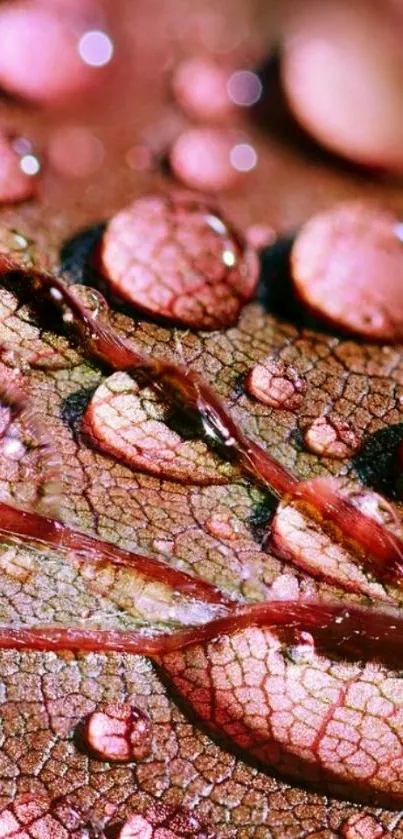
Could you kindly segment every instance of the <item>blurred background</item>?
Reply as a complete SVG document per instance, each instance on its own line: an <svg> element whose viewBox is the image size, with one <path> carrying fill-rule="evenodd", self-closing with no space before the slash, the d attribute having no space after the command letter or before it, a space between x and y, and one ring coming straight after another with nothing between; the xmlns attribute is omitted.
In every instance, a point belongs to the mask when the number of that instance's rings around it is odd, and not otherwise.
<svg viewBox="0 0 403 839"><path fill-rule="evenodd" d="M81 218L77 200L91 217L104 217L129 197L162 180L223 195L241 224L273 223L279 230L297 226L310 210L334 200L386 186L392 197L399 196L403 161L403 6L399 0L247 0L58 0L9 1L0 3L0 82L1 88L0 199L7 204L37 195L50 210L75 202L77 227ZM272 194L283 196L274 207ZM49 212L49 224L54 227L53 213Z"/></svg>

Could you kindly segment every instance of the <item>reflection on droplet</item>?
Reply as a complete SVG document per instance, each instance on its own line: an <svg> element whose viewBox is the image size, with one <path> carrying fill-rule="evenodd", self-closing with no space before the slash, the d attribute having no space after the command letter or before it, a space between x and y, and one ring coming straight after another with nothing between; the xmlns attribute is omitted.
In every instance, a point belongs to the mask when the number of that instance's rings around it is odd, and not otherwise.
<svg viewBox="0 0 403 839"><path fill-rule="evenodd" d="M234 72L229 79L227 86L228 95L235 104L241 107L249 107L257 103L261 97L263 89L261 81L257 74L251 71L243 70Z"/></svg>
<svg viewBox="0 0 403 839"><path fill-rule="evenodd" d="M111 61L113 55L114 49L113 43L110 37L104 32L100 30L92 30L86 32L80 39L78 46L79 55L86 64L93 67L103 67Z"/></svg>
<svg viewBox="0 0 403 839"><path fill-rule="evenodd" d="M31 154L25 154L21 157L20 162L20 167L24 174L31 176L34 176L38 174L40 170L40 163L38 159L34 154L30 153Z"/></svg>
<svg viewBox="0 0 403 839"><path fill-rule="evenodd" d="M395 225L394 231L396 236L399 240L403 242L403 222L399 222L399 223Z"/></svg>
<svg viewBox="0 0 403 839"><path fill-rule="evenodd" d="M20 460L24 455L26 451L25 446L18 439L11 437L5 437L2 448L4 455L14 460Z"/></svg>
<svg viewBox="0 0 403 839"><path fill-rule="evenodd" d="M227 267L233 267L236 263L236 254L231 250L228 249L224 250L222 255L222 259L224 263Z"/></svg>
<svg viewBox="0 0 403 839"><path fill-rule="evenodd" d="M232 148L230 154L230 162L235 169L240 172L247 172L252 170L256 166L258 158L255 148L247 143L239 143Z"/></svg>

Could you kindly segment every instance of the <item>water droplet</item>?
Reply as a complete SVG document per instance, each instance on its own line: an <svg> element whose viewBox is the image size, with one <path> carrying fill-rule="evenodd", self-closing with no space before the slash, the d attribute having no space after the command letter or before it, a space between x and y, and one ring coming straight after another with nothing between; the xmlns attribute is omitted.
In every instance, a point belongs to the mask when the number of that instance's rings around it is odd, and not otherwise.
<svg viewBox="0 0 403 839"><path fill-rule="evenodd" d="M13 460L19 461L25 454L27 450L21 441L14 437L10 437L6 436L3 440L2 447L2 451L5 456Z"/></svg>
<svg viewBox="0 0 403 839"><path fill-rule="evenodd" d="M203 126L189 128L182 132L173 144L170 154L170 163L173 171L178 178L190 188L202 191L215 193L235 186L239 180L241 171L247 171L255 165L257 157L252 147L248 147L244 156L246 163L243 169L241 164L242 148L248 144L239 143L239 132L228 129ZM253 163L253 153L256 158Z"/></svg>
<svg viewBox="0 0 403 839"><path fill-rule="evenodd" d="M195 57L181 63L177 69L173 79L173 91L179 105L187 115L202 122L224 122L230 116L234 109L228 90L228 72L211 59L207 58Z"/></svg>
<svg viewBox="0 0 403 839"><path fill-rule="evenodd" d="M102 294L97 289L79 284L74 284L69 287L70 292L88 309L95 318L99 316L104 319L107 318L110 310L107 302Z"/></svg>
<svg viewBox="0 0 403 839"><path fill-rule="evenodd" d="M362 812L364 813L357 813L351 816L342 824L340 834L345 839L379 839L386 835L384 830L381 824L375 817L368 813Z"/></svg>
<svg viewBox="0 0 403 839"><path fill-rule="evenodd" d="M246 390L259 401L272 407L290 410L296 410L301 406L306 390L306 381L293 366L285 363L279 359L270 357L254 366L248 374L245 383Z"/></svg>
<svg viewBox="0 0 403 839"><path fill-rule="evenodd" d="M361 440L357 433L350 423L332 411L331 413L317 417L306 430L304 436L304 441L306 446L312 453L336 459L342 459L350 457L357 452L361 444Z"/></svg>
<svg viewBox="0 0 403 839"><path fill-rule="evenodd" d="M153 835L153 827L147 819L140 815L133 815L127 820L121 828L117 839L152 839Z"/></svg>
<svg viewBox="0 0 403 839"><path fill-rule="evenodd" d="M87 719L83 731L83 738L90 750L100 759L112 762L128 762L134 760L142 760L151 754L152 746L152 724L149 717L141 710L128 704L113 703L105 705L91 714Z"/></svg>
<svg viewBox="0 0 403 839"><path fill-rule="evenodd" d="M214 537L220 540L227 541L233 541L239 539L238 524L236 519L227 513L214 513L206 522L205 526L207 531Z"/></svg>
<svg viewBox="0 0 403 839"><path fill-rule="evenodd" d="M249 248L215 208L196 196L186 194L166 197L157 195L138 199L111 219L104 234L100 252L100 264L113 292L146 312L197 328L218 328L232 324L237 318L242 307L254 292L258 276L258 260L255 252Z"/></svg>
<svg viewBox="0 0 403 839"><path fill-rule="evenodd" d="M201 823L197 816L188 810L157 802L150 806L144 815L136 814L128 818L122 826L118 835L118 839L151 839L155 836L162 838L166 836L172 839L215 839L216 833Z"/></svg>

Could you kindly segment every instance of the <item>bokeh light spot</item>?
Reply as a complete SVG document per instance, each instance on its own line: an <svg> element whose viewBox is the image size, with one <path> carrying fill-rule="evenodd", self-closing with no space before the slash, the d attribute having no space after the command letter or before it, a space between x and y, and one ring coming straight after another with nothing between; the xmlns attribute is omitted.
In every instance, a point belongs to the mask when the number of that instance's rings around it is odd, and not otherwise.
<svg viewBox="0 0 403 839"><path fill-rule="evenodd" d="M263 89L261 81L257 74L251 71L246 70L234 72L228 80L227 88L228 94L231 100L237 105L243 107L249 107L258 102L261 97Z"/></svg>
<svg viewBox="0 0 403 839"><path fill-rule="evenodd" d="M230 162L235 169L240 172L247 172L255 168L258 159L256 151L253 146L247 143L239 143L232 148L230 154Z"/></svg>
<svg viewBox="0 0 403 839"><path fill-rule="evenodd" d="M104 32L100 30L92 30L86 32L80 39L78 46L78 50L81 58L88 65L94 67L103 67L111 61L113 55L114 49L113 43L110 37Z"/></svg>
<svg viewBox="0 0 403 839"><path fill-rule="evenodd" d="M33 154L24 154L20 160L20 167L24 174L31 176L34 176L38 174L40 170L40 163L37 157Z"/></svg>

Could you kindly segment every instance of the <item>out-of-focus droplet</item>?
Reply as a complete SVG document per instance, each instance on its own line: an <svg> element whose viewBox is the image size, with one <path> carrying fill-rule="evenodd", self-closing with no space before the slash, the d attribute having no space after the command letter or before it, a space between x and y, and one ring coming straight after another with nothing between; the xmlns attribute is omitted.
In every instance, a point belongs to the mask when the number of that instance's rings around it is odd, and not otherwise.
<svg viewBox="0 0 403 839"><path fill-rule="evenodd" d="M258 159L257 153L253 146L248 143L239 143L232 148L230 154L230 161L233 167L239 172L248 172L254 169L257 163Z"/></svg>
<svg viewBox="0 0 403 839"><path fill-rule="evenodd" d="M359 449L361 442L360 437L348 421L339 416L333 412L323 415L315 419L305 432L304 439L305 444L311 452L319 455L338 459L342 459L350 457Z"/></svg>
<svg viewBox="0 0 403 839"><path fill-rule="evenodd" d="M289 410L296 410L301 407L306 390L306 381L293 366L273 357L269 357L253 367L248 374L245 383L246 390L260 402L271 407Z"/></svg>
<svg viewBox="0 0 403 839"><path fill-rule="evenodd" d="M196 57L183 62L177 69L172 82L174 94L179 105L189 117L205 122L219 122L227 119L234 109L228 93L228 71L209 58Z"/></svg>
<svg viewBox="0 0 403 839"><path fill-rule="evenodd" d="M401 53L402 21L394 18L392 9L380 3L314 2L294 3L294 14L289 35L283 43L282 72L285 91L292 110L304 127L325 146L362 164L403 171L403 65Z"/></svg>
<svg viewBox="0 0 403 839"><path fill-rule="evenodd" d="M112 762L126 762L145 759L151 752L152 744L152 724L148 716L137 708L128 704L114 703L105 706L89 715L84 729L83 736L86 744L100 759Z"/></svg>
<svg viewBox="0 0 403 839"><path fill-rule="evenodd" d="M39 161L35 156L30 154L20 157L10 143L7 137L0 135L0 203L3 202L11 203L25 200L31 198L35 193L36 189L35 180L32 176L39 171ZM38 168L34 172L35 166L35 162Z"/></svg>
<svg viewBox="0 0 403 839"><path fill-rule="evenodd" d="M403 296L401 291L403 278L403 250L399 229L399 218L388 209L369 201L351 201L336 205L312 217L303 227L296 238L291 252L291 271L296 292L308 309L340 330L356 333L362 337L379 341L400 342L403 338Z"/></svg>
<svg viewBox="0 0 403 839"><path fill-rule="evenodd" d="M51 163L62 175L69 177L87 177L99 169L102 164L104 156L104 148L102 142L90 131L84 127L76 125L63 125L53 131L49 138L48 149L48 156Z"/></svg>
<svg viewBox="0 0 403 839"><path fill-rule="evenodd" d="M92 67L102 67L108 64L112 59L114 51L114 46L110 37L106 32L99 30L91 30L84 33L79 40L78 49L79 54L84 63Z"/></svg>
<svg viewBox="0 0 403 839"><path fill-rule="evenodd" d="M231 101L236 105L242 107L250 107L258 102L261 97L263 90L262 83L258 75L252 71L246 70L241 70L233 73L230 77L227 84L227 93Z"/></svg>
<svg viewBox="0 0 403 839"><path fill-rule="evenodd" d="M231 155L237 144L233 132L222 129L215 129L207 127L189 128L181 134L172 147L170 155L170 162L175 175L188 186L205 192L217 192L232 187L237 183L240 171L231 160Z"/></svg>
<svg viewBox="0 0 403 839"><path fill-rule="evenodd" d="M63 10L18 1L14 3L2 4L0 8L0 85L15 94L49 105L63 106L67 103L77 103L77 96L94 87L95 75L91 64L83 60L78 51L77 12L70 11L67 7ZM88 54L91 58L91 41L88 47Z"/></svg>
<svg viewBox="0 0 403 839"><path fill-rule="evenodd" d="M17 437L7 436L3 438L1 446L1 453L8 458L12 460L19 461L26 453L26 449L24 445Z"/></svg>
<svg viewBox="0 0 403 839"><path fill-rule="evenodd" d="M24 174L30 176L34 176L38 174L40 170L40 163L38 158L33 154L26 154L21 157L20 162L20 167Z"/></svg>

